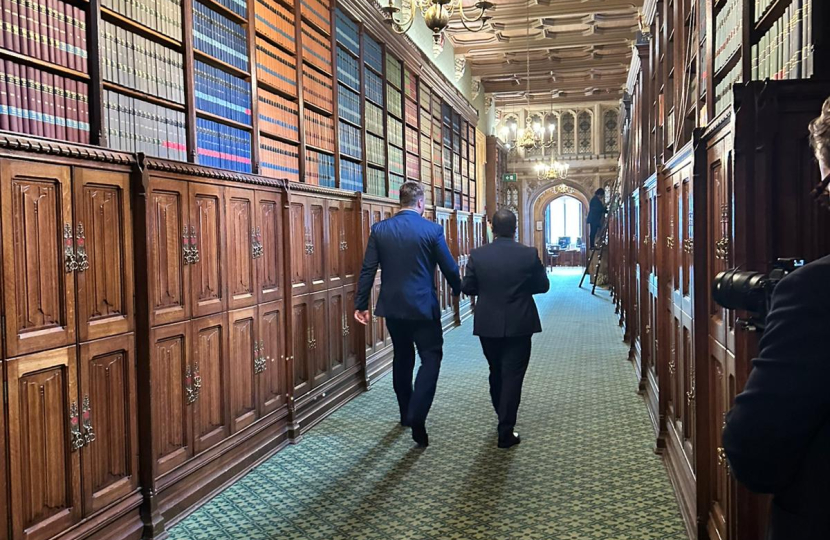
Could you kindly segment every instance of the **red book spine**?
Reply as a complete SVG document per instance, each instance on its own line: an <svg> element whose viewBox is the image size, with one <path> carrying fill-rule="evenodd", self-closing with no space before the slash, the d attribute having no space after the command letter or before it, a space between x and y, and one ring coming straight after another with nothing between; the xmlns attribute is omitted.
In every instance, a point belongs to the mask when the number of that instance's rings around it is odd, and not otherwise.
<svg viewBox="0 0 830 540"><path fill-rule="evenodd" d="M3 68L0 72L0 129L5 130L10 130L10 114L8 89L10 85L8 68L5 61L0 61L0 68Z"/></svg>
<svg viewBox="0 0 830 540"><path fill-rule="evenodd" d="M35 5L38 17L38 25L39 29L38 36L40 47L40 58L46 61L50 61L49 38L49 21L46 0L39 0Z"/></svg>
<svg viewBox="0 0 830 540"><path fill-rule="evenodd" d="M23 127L22 131L29 134L32 134L34 130L31 113L32 109L30 98L30 89L29 74L31 68L23 66L18 66L20 73L21 101L21 105L23 117Z"/></svg>
<svg viewBox="0 0 830 540"><path fill-rule="evenodd" d="M68 78L64 78L65 95L67 128L66 129L66 140L73 142L77 142L75 120L76 122L76 115L75 113L77 105L74 96L74 81Z"/></svg>
<svg viewBox="0 0 830 540"><path fill-rule="evenodd" d="M0 29L0 48L11 48L12 46L10 39L10 37L7 37L7 20L8 22L7 6L10 0L2 0L0 3L0 25L3 25Z"/></svg>
<svg viewBox="0 0 830 540"><path fill-rule="evenodd" d="M67 38L67 28L64 4L61 0L53 0L53 15L57 31L55 47L57 49L60 65L68 67Z"/></svg>
<svg viewBox="0 0 830 540"><path fill-rule="evenodd" d="M75 17L77 21L78 45L81 54L78 56L76 69L84 73L88 73L87 58L87 33L85 12L79 8L74 8Z"/></svg>
<svg viewBox="0 0 830 540"><path fill-rule="evenodd" d="M18 0L6 0L6 5L9 9L8 22L9 28L12 33L12 42L10 46L13 51L20 52L21 48L20 30L19 7Z"/></svg>
<svg viewBox="0 0 830 540"><path fill-rule="evenodd" d="M44 8L46 16L46 41L48 52L48 61L57 64L59 63L59 59L55 45L55 41L57 34L57 29L55 24L54 11L54 0L45 0L45 4Z"/></svg>
<svg viewBox="0 0 830 540"><path fill-rule="evenodd" d="M65 83L65 79L56 76L54 81L56 112L57 120L56 131L56 138L63 140L67 140L66 115L66 104Z"/></svg>
<svg viewBox="0 0 830 540"><path fill-rule="evenodd" d="M81 124L82 129L80 131L80 142L87 144L89 144L90 140L89 112L88 101L88 84L81 82L77 83L80 107L79 121Z"/></svg>
<svg viewBox="0 0 830 540"><path fill-rule="evenodd" d="M6 77L8 82L7 87L10 115L9 121L11 131L20 132L19 112L18 89L18 79L16 75L15 64L9 61L5 61L5 67Z"/></svg>
<svg viewBox="0 0 830 540"><path fill-rule="evenodd" d="M46 136L43 114L42 81L43 72L33 68L32 71L32 88L35 107L35 115L34 119L35 129L35 135L40 136Z"/></svg>
<svg viewBox="0 0 830 540"><path fill-rule="evenodd" d="M24 9L26 34L25 34L27 46L26 55L37 58L39 54L39 45L37 41L38 34L37 23L37 15L33 4L34 0L21 0Z"/></svg>
<svg viewBox="0 0 830 540"><path fill-rule="evenodd" d="M73 23L72 15L73 11L72 7L64 2L60 2L64 15L64 22L66 37L67 60L66 67L71 69L75 69L75 57L73 48L74 44L74 39L75 29ZM69 89L67 86L67 92Z"/></svg>
<svg viewBox="0 0 830 540"><path fill-rule="evenodd" d="M52 87L54 76L49 73L43 72L41 84L43 109L44 135L51 139L55 139L54 108L54 100Z"/></svg>

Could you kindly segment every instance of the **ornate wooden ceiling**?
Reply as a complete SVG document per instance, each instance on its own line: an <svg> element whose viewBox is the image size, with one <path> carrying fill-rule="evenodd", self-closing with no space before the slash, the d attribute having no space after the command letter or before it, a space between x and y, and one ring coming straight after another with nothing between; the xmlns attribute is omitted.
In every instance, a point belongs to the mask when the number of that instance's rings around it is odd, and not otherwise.
<svg viewBox="0 0 830 540"><path fill-rule="evenodd" d="M491 11L492 18L484 30L474 33L467 31L454 16L450 26L450 33L457 55L463 55L473 76L481 79L486 92L494 94L498 105L518 104L526 101L527 85L527 60L530 56L530 100L534 105L552 102L580 102L614 100L621 97L631 59L631 46L637 27L638 3L632 0L494 0L496 7ZM530 24L528 29L528 1Z"/></svg>

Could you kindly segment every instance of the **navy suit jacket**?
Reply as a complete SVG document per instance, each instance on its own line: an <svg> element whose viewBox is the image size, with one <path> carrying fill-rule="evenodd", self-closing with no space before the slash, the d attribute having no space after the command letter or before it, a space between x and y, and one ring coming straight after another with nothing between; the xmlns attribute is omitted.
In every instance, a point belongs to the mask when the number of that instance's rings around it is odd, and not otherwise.
<svg viewBox="0 0 830 540"><path fill-rule="evenodd" d="M546 271L539 258L537 250L519 243L510 238L496 238L493 243L480 247L472 251L468 260L462 291L469 296L477 296L474 320L474 335L491 338L517 337L541 332L542 328L533 295L548 292L550 284Z"/></svg>
<svg viewBox="0 0 830 540"><path fill-rule="evenodd" d="M358 284L358 292L355 306L358 311L368 310L370 296L378 265L381 269L381 288L374 313L378 316L392 319L413 320L440 320L440 310L435 287L435 269L437 264L446 278L455 295L460 294L460 279L458 267L446 244L442 227L424 218L414 211L402 211L394 216L374 225L371 231Z"/></svg>
<svg viewBox="0 0 830 540"><path fill-rule="evenodd" d="M778 284L774 291L766 328L760 343L760 355L753 362L753 368L743 391L735 400L734 406L727 416L722 440L734 476L752 491L774 494L767 538L771 540L825 540L830 538L830 408L830 348L826 345L830 324L830 257L825 257L793 272Z"/></svg>

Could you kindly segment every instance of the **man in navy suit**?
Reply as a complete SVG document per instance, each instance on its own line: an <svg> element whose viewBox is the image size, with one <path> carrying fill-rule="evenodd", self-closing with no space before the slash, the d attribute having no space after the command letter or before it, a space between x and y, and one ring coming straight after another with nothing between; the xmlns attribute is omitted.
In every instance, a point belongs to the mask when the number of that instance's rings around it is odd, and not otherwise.
<svg viewBox="0 0 830 540"><path fill-rule="evenodd" d="M460 295L460 279L458 265L447 247L442 226L422 218L425 204L423 187L417 182L406 182L400 188L400 213L372 227L359 280L355 316L356 320L365 326L369 321L369 298L378 266L381 266L381 288L375 311L376 315L384 318L394 346L393 383L400 410L401 425L412 427L412 437L419 446L425 447L429 444L425 424L435 393L443 352L443 338L438 300L435 289L435 269L437 264L448 281L454 295ZM413 387L412 381L416 346L422 362Z"/></svg>
<svg viewBox="0 0 830 540"><path fill-rule="evenodd" d="M520 438L513 430L516 423L523 382L530 358L532 334L542 332L541 324L533 295L548 292L550 285L546 271L538 256L536 249L522 245L514 240L517 224L516 214L506 209L500 209L493 217L492 228L496 238L494 242L473 250L468 260L462 291L469 296L477 296L474 324L474 335L479 336L484 354L490 366L490 391L492 403L498 416L498 447L506 449L520 443Z"/></svg>

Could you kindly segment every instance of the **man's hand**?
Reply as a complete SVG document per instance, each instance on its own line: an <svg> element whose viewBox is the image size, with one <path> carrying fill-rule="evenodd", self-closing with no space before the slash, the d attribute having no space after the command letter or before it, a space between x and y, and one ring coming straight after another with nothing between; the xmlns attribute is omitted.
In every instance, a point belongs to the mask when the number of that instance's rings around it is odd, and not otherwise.
<svg viewBox="0 0 830 540"><path fill-rule="evenodd" d="M357 309L354 314L354 318L361 324L365 326L368 324L370 318L368 310L361 311Z"/></svg>

